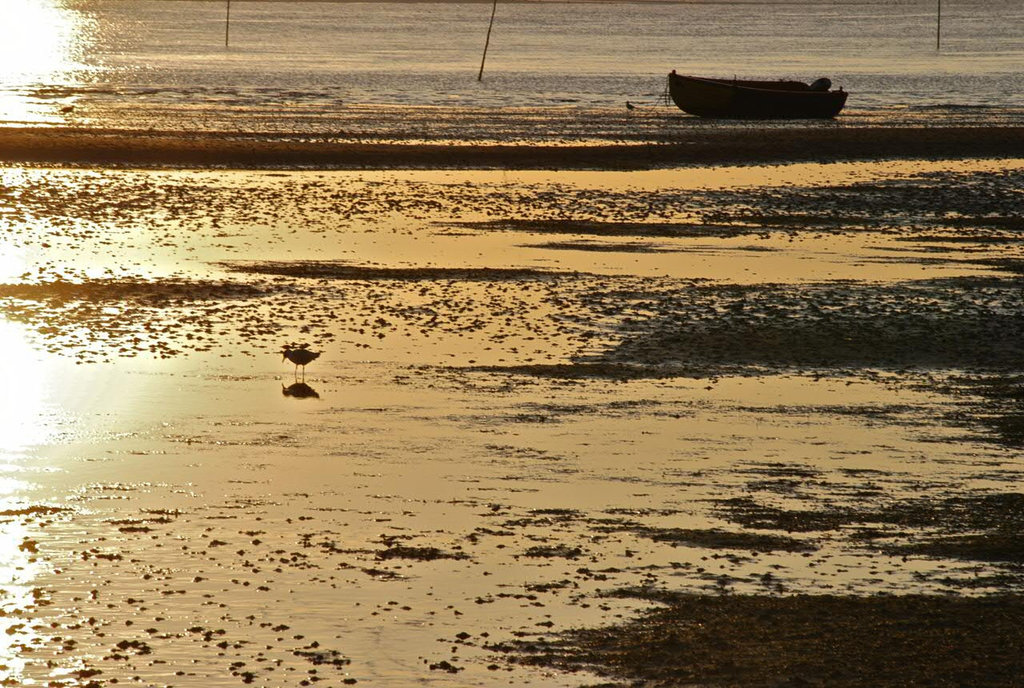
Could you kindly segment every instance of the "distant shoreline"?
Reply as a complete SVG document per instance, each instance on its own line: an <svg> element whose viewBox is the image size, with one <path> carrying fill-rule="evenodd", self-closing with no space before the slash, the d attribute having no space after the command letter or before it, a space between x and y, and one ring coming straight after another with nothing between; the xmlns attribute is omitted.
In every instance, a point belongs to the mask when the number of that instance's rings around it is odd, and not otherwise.
<svg viewBox="0 0 1024 688"><path fill-rule="evenodd" d="M1024 126L989 127L833 128L753 128L709 130L705 129L679 133L666 142L633 144L588 143L557 145L540 142L526 144L474 143L451 145L440 143L369 143L338 140L316 141L295 137L246 134L0 127L0 162L12 164L75 165L197 168L433 169L635 169L714 164L739 164L904 159L1024 158Z"/></svg>
<svg viewBox="0 0 1024 688"><path fill-rule="evenodd" d="M823 5L833 4L828 0L500 0L500 4L660 4L683 5ZM494 0L230 0L236 4L247 3L268 3L275 4L300 3L356 4L492 4ZM207 2L226 5L226 0L155 0L167 2ZM854 0L851 4L869 5L882 4L884 0Z"/></svg>

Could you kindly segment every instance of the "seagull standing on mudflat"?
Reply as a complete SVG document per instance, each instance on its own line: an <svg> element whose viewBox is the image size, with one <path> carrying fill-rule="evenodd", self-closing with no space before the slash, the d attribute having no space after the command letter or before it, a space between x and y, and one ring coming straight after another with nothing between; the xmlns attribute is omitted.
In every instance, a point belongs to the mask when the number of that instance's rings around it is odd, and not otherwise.
<svg viewBox="0 0 1024 688"><path fill-rule="evenodd" d="M283 349L283 355L282 362L286 359L295 364L296 377L298 374L298 368L302 366L302 379L304 382L304 376L305 366L320 356L320 352L312 352L303 346L297 347L290 345L286 345Z"/></svg>

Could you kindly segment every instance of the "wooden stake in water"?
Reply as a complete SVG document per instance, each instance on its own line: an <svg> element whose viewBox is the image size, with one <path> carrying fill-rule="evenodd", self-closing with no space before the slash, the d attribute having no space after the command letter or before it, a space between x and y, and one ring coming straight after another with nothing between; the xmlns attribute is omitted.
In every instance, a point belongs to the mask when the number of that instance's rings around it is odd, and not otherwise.
<svg viewBox="0 0 1024 688"><path fill-rule="evenodd" d="M478 81L482 81L482 77L491 33L496 11L497 0L494 0L492 7L492 12L486 36L485 45L481 62L480 70L478 76Z"/></svg>
<svg viewBox="0 0 1024 688"><path fill-rule="evenodd" d="M225 37L225 47L228 47L229 43L230 12L231 0L227 0L226 5Z"/></svg>
<svg viewBox="0 0 1024 688"><path fill-rule="evenodd" d="M936 49L937 51L941 49L941 20L942 0L937 0L937 17L936 40Z"/></svg>

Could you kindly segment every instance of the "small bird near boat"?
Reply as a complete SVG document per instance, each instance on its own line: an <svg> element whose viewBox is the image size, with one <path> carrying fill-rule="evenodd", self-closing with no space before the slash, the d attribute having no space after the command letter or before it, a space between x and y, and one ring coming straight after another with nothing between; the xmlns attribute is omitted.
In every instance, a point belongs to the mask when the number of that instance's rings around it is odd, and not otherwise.
<svg viewBox="0 0 1024 688"><path fill-rule="evenodd" d="M630 101L626 101L626 106L627 110L631 111L636 109L636 106L632 103Z"/></svg>
<svg viewBox="0 0 1024 688"><path fill-rule="evenodd" d="M296 346L288 344L284 346L282 352L283 356L282 361L287 360L296 365L296 377L298 374L298 368L302 366L302 377L304 382L304 373L306 365L319 357L321 353L308 350L305 345Z"/></svg>

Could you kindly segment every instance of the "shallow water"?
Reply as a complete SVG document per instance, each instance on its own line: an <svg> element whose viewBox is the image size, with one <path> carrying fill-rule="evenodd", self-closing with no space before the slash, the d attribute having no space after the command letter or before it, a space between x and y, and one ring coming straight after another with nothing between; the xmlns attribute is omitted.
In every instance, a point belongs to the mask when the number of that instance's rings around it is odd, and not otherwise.
<svg viewBox="0 0 1024 688"><path fill-rule="evenodd" d="M310 664L299 655L313 640L353 661L338 671L319 669L332 685L343 675L383 685L426 683L571 685L574 678L485 669L493 660L474 645L616 618L629 604L592 597L597 590L640 584L699 590L764 591L760 576L773 571L777 587L790 591L893 592L945 590L948 586L915 579L934 567L825 546L808 559L802 553L727 551L653 543L632 533L631 521L657 526L704 528L724 525L705 511L706 500L742 495L781 463L815 476L807 492L906 491L962 484L983 463L997 482L1017 477L1000 452L973 447L968 460L944 467L934 437L948 434L926 422L938 399L868 385L779 379L724 381L708 392L698 383L552 385L532 383L508 391L505 377L470 381L493 389L438 389L435 375L388 384L409 372L378 365L330 365L309 381L322 395L317 402L283 398L276 372L250 373L193 360L172 370L109 369L112 407L72 417L79 428L95 415L117 414L121 429L45 451L49 473L22 475L36 489L20 491L18 503L62 505L72 512L6 518L26 525L8 544L13 555L23 542L38 542L38 554L13 557L8 569L10 621L37 620L10 636L63 665L100 666L107 677L136 675L171 685L224 685L237 682L225 669L236 660L273 685L295 685ZM877 404L880 395L905 408L894 422L881 424L813 410L819 405ZM433 548L468 559L385 558L390 544ZM153 652L99 664L122 640L142 640ZM39 590L48 605L10 599L22 589ZM79 640L74 649L54 652L54 636ZM463 667L453 679L423 662ZM976 567L954 564L946 575L971 575ZM784 415L748 408L792 404ZM64 378L77 383L101 373L94 369ZM226 632L211 642L192 627ZM128 417L117 407L130 401L135 411ZM42 676L31 660L23 675ZM87 618L98 619L83 629L70 627ZM908 434L907 421L925 424Z"/></svg>
<svg viewBox="0 0 1024 688"><path fill-rule="evenodd" d="M863 526L795 532L742 525L734 510L748 499L782 508L832 511L1012 491L1021 478L1019 445L988 422L993 408L944 384L985 357L986 370L1020 370L1020 291L1011 260L1022 257L1015 201L1024 161L843 164L650 172L200 172L5 168L0 370L8 388L0 414L1 633L4 680L74 686L110 682L184 686L325 684L572 686L589 679L509 664L486 644L624 619L639 602L601 597L601 591L638 586L717 593L977 593L1021 589L1020 571L1003 563L886 553L865 540ZM775 333L812 321L838 332L835 346L736 335L751 358L714 359L733 344L727 332ZM302 388L279 347L304 341L323 354L306 369ZM943 342L941 351L903 350L908 324ZM726 331L717 350L701 350L700 329L719 323ZM904 542L932 531L909 528L887 530L883 541ZM846 345L860 358L830 359Z"/></svg>
<svg viewBox="0 0 1024 688"><path fill-rule="evenodd" d="M935 49L935 3L926 0L889 3L778 3L758 12L746 3L511 3L499 7L482 82L477 79L490 8L478 3L239 2L232 5L229 47L224 46L225 3L151 0L9 0L3 11L12 13L0 41L0 121L16 125L70 125L75 127L285 133L367 140L660 140L682 127L709 126L662 103L667 71L729 77L814 79L824 74L853 94L840 121L844 126L985 125L1019 122L1024 106L1020 69L1024 19L1015 0L962 0L944 8L942 49ZM627 112L626 100L639 107Z"/></svg>

